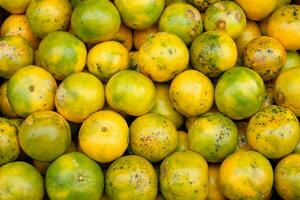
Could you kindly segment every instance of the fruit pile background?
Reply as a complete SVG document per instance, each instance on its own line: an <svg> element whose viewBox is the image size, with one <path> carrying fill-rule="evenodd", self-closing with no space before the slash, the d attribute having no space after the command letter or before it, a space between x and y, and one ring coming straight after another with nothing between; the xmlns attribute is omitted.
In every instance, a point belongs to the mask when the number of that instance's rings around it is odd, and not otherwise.
<svg viewBox="0 0 300 200"><path fill-rule="evenodd" d="M243 199L251 200L280 199L300 200L300 128L298 119L300 112L300 0L236 0L232 1L210 0L8 0L0 0L0 112L0 200L44 199L63 200L162 200L202 200Z"/></svg>

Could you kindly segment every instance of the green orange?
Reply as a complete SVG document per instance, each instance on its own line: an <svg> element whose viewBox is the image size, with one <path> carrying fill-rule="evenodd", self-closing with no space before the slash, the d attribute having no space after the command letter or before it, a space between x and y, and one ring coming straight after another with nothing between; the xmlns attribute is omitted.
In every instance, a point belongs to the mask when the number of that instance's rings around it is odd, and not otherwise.
<svg viewBox="0 0 300 200"><path fill-rule="evenodd" d="M215 90L215 98L216 104L219 110L231 118L237 120L244 119L249 117L256 113L261 107L264 101L265 95L265 86L263 81L261 77L254 71L250 69L243 67L235 67L230 70L224 73L218 81Z"/></svg>
<svg viewBox="0 0 300 200"><path fill-rule="evenodd" d="M100 80L93 75L86 72L80 72L71 75L64 79L62 83L58 87L55 97L55 105L58 112L68 120L74 122L78 123L82 122L87 118L93 113L103 108L105 99L103 86Z"/></svg>
<svg viewBox="0 0 300 200"><path fill-rule="evenodd" d="M61 156L52 163L48 168L46 175L46 188L50 199L57 199L72 200L76 199L85 200L99 200L101 196L104 189L104 175L99 165L95 162L83 154L79 152L73 152Z"/></svg>
<svg viewBox="0 0 300 200"><path fill-rule="evenodd" d="M155 100L155 87L152 81L147 77L135 71L131 70L125 70L120 72L119 72L110 78L106 86L106 98L107 102L114 110L118 111L134 116L139 116L144 114L150 111L154 104Z"/></svg>
<svg viewBox="0 0 300 200"><path fill-rule="evenodd" d="M138 200L142 199L145 200L154 200L157 194L157 176L155 171L153 167L150 162L143 158L135 155L128 155L130 156L125 156L118 159L111 164L106 174L106 179L105 184L106 192L110 200L125 200L123 199Z"/></svg>
<svg viewBox="0 0 300 200"><path fill-rule="evenodd" d="M0 118L0 166L6 163L11 162L17 159L18 155L19 157L20 149L17 134L17 128L10 122L6 119L4 118Z"/></svg>
<svg viewBox="0 0 300 200"><path fill-rule="evenodd" d="M60 115L52 111L39 111L41 112L36 112L27 117L22 124L18 134L20 145L26 154L32 158L41 161L51 161L55 159L59 156L63 154L69 146L71 141L71 133L69 125L67 121Z"/></svg>
<svg viewBox="0 0 300 200"><path fill-rule="evenodd" d="M49 34L42 40L39 46L36 56L38 56L38 61L37 65L44 68L52 74L57 80L62 80L70 74L82 71L85 66L86 62L87 55L87 51L84 43L70 33L61 31L57 31Z"/></svg>
<svg viewBox="0 0 300 200"><path fill-rule="evenodd" d="M103 41L109 40L114 38L114 36L118 33L121 23L120 15L114 4L107 0L86 0L76 6L72 14L71 25L72 30L75 34L77 36L84 42L89 43L97 43Z"/></svg>
<svg viewBox="0 0 300 200"><path fill-rule="evenodd" d="M12 35L8 36L5 36L0 38L0 77L7 78L7 79L11 77L13 73L14 73L18 70L33 63L33 50L31 46L29 44L22 36L18 35Z"/></svg>
<svg viewBox="0 0 300 200"><path fill-rule="evenodd" d="M14 111L19 115L23 117L26 117L32 113L43 110L52 110L54 107L54 98L57 87L56 81L49 72L39 67L31 65L23 68L19 70L9 79L7 93L8 99Z"/></svg>
<svg viewBox="0 0 300 200"><path fill-rule="evenodd" d="M0 198L4 200L18 200L23 199L38 200L42 200L44 196L44 186L43 179L38 170L31 165L27 163L18 161L19 162L12 162L0 167Z"/></svg>

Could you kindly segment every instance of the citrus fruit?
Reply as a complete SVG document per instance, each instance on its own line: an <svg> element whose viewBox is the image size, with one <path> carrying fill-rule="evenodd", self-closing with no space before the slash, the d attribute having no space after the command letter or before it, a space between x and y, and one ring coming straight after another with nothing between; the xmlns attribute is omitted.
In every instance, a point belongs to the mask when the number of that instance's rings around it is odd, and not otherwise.
<svg viewBox="0 0 300 200"><path fill-rule="evenodd" d="M274 172L275 178L275 188L279 195L284 199L295 199L299 198L300 194L300 189L299 191L300 185L299 175L300 173L300 155L298 154L293 154L286 157L279 162L276 167Z"/></svg>
<svg viewBox="0 0 300 200"><path fill-rule="evenodd" d="M133 43L133 37L132 30L130 28L123 24L121 24L118 32L114 37L113 40L114 40L120 43L129 51L132 49Z"/></svg>
<svg viewBox="0 0 300 200"><path fill-rule="evenodd" d="M7 78L7 79L11 77L16 71L24 67L32 64L33 60L33 50L31 46L29 44L22 36L18 35L8 35L10 36L5 36L0 38L0 77Z"/></svg>
<svg viewBox="0 0 300 200"><path fill-rule="evenodd" d="M181 73L175 77L171 83L169 91L171 101L176 109L181 113L186 116L194 116L202 114L208 111L212 107L213 101L214 89L212 84L210 80L204 75L202 73L195 70L188 70Z"/></svg>
<svg viewBox="0 0 300 200"><path fill-rule="evenodd" d="M144 200L152 200L156 198L157 192L157 176L155 171L152 165L148 161L141 157L134 155L130 155L128 156L124 156L118 159L111 164L107 171L106 176L105 186L106 192L110 200L122 200L126 199L135 200L143 199Z"/></svg>
<svg viewBox="0 0 300 200"><path fill-rule="evenodd" d="M283 106L289 109L297 115L295 116L300 116L300 100L299 102L300 92L299 88L300 86L300 67L296 67L291 69L286 70L280 74L276 80L274 91L275 100L278 105Z"/></svg>
<svg viewBox="0 0 300 200"><path fill-rule="evenodd" d="M275 9L277 0L267 0L263 1L259 0L254 0L250 1L246 0L235 0L235 2L239 4L245 12L248 19L252 20L259 21L263 19L269 15Z"/></svg>
<svg viewBox="0 0 300 200"><path fill-rule="evenodd" d="M7 97L7 91L8 81L5 81L0 87L0 110L6 117L10 118L14 118L18 116L13 109L10 104Z"/></svg>
<svg viewBox="0 0 300 200"><path fill-rule="evenodd" d="M250 117L258 111L261 107L263 103L265 95L265 88L264 83L261 77L254 71L250 69L243 67L235 67L230 70L224 73L218 81L215 90L215 98L216 104L219 110L231 118L237 120L244 119Z"/></svg>
<svg viewBox="0 0 300 200"><path fill-rule="evenodd" d="M188 139L188 134L186 132L182 131L177 131L177 135L178 141L176 149L176 151L183 152L181 151L186 151L190 150Z"/></svg>
<svg viewBox="0 0 300 200"><path fill-rule="evenodd" d="M84 43L70 33L61 31L57 31L49 34L42 40L39 46L37 55L38 57L38 66L42 67L48 71L52 74L55 79L61 80L65 79L69 75L78 72L82 71L86 63L87 51Z"/></svg>
<svg viewBox="0 0 300 200"><path fill-rule="evenodd" d="M229 199L266 199L271 192L273 183L273 172L272 167L270 163L265 157L258 153L253 151L237 151L226 158L223 162L220 167L220 187L223 194Z"/></svg>
<svg viewBox="0 0 300 200"><path fill-rule="evenodd" d="M214 77L218 76L223 72L235 66L237 59L237 55L238 55L236 46L233 40L229 35L222 31L209 31L202 34L195 39L192 44L190 49L191 61L194 68L200 71L205 74L209 77Z"/></svg>
<svg viewBox="0 0 300 200"><path fill-rule="evenodd" d="M25 13L26 10L31 0L1 0L0 3L0 7L4 8L4 9L13 14L20 14Z"/></svg>
<svg viewBox="0 0 300 200"><path fill-rule="evenodd" d="M16 160L19 155L20 151L17 134L17 130L15 126L10 122L4 118L0 118L0 166L6 163L12 162L12 161ZM0 193L0 198L1 196L1 191Z"/></svg>
<svg viewBox="0 0 300 200"><path fill-rule="evenodd" d="M149 38L145 44L140 47L138 54L138 69L144 74L150 77L153 81L160 82L165 82L170 80L176 75L182 71L187 67L189 60L189 53L187 48L183 41L177 36L171 33L165 32L161 32L152 37Z"/></svg>
<svg viewBox="0 0 300 200"><path fill-rule="evenodd" d="M142 45L147 42L148 39L152 37L159 32L157 25L154 25L146 29L142 30L136 30L135 29L133 38L134 46L138 51Z"/></svg>
<svg viewBox="0 0 300 200"><path fill-rule="evenodd" d="M34 34L40 38L44 38L48 34L52 32L57 31L66 30L68 27L70 22L72 11L72 6L68 0L31 0L29 5L26 11L26 16L28 20L30 26Z"/></svg>
<svg viewBox="0 0 300 200"><path fill-rule="evenodd" d="M59 156L63 154L68 147L71 141L71 134L69 125L67 121L60 115L52 111L40 111L32 114L27 117L22 124L18 134L20 145L24 152L32 158L36 160L43 161L51 161L55 159Z"/></svg>
<svg viewBox="0 0 300 200"><path fill-rule="evenodd" d="M93 113L103 108L105 99L103 86L100 80L99 80L94 76L88 73L84 72L80 72L71 75L64 79L62 83L58 87L55 97L55 104L58 112L68 120L70 121L79 123L83 121L87 118Z"/></svg>
<svg viewBox="0 0 300 200"><path fill-rule="evenodd" d="M99 78L103 81L106 81L112 76L118 72L124 70L128 69L129 65L129 53L127 49L120 43L115 41L108 41L96 45L90 50L88 54L87 65L89 72L93 74Z"/></svg>
<svg viewBox="0 0 300 200"><path fill-rule="evenodd" d="M120 15L114 4L107 0L86 0L77 5L72 13L71 24L72 31L74 31L75 35L79 37L83 42L90 43L97 43L103 41L109 40L114 38L114 36L118 33L121 23Z"/></svg>
<svg viewBox="0 0 300 200"><path fill-rule="evenodd" d="M42 200L44 195L44 186L43 179L39 172L31 165L27 163L18 161L19 162L15 162L9 163L0 167L0 195L1 199L10 200L30 199L31 200Z"/></svg>
<svg viewBox="0 0 300 200"><path fill-rule="evenodd" d="M231 37L235 39L241 35L246 26L246 16L243 10L240 6L235 3L231 1L221 1L213 4L209 6L205 12L204 22L205 30L208 31L224 31Z"/></svg>
<svg viewBox="0 0 300 200"><path fill-rule="evenodd" d="M269 20L268 27L267 26L268 35L275 38L276 39L282 44L285 49L290 50L296 50L300 49L300 32L299 28L300 24L300 5L286 5L277 9L271 16Z"/></svg>
<svg viewBox="0 0 300 200"><path fill-rule="evenodd" d="M169 120L167 118L156 114L150 113L139 117L134 120L130 126L130 139L129 139L131 151L135 154L143 157L152 162L158 162L170 154L175 151L178 141L177 133L175 125Z"/></svg>
<svg viewBox="0 0 300 200"><path fill-rule="evenodd" d="M186 45L190 45L195 38L202 33L203 29L202 21L200 12L194 7L191 5L184 3L176 3L166 7L161 16L159 22L159 30L162 32L169 32L174 34L181 38L185 43Z"/></svg>
<svg viewBox="0 0 300 200"><path fill-rule="evenodd" d="M50 199L58 199L71 200L75 199L86 200L99 200L102 194L104 187L104 176L102 170L97 163L93 161L89 158L83 154L79 152L73 152L61 156L52 163L50 165L47 170L46 175L46 189Z"/></svg>
<svg viewBox="0 0 300 200"><path fill-rule="evenodd" d="M106 98L107 102L114 110L122 112L134 116L139 116L144 114L150 111L154 104L155 100L155 87L152 81L147 77L135 71L131 70L126 70L117 73L113 77L108 80L106 87Z"/></svg>
<svg viewBox="0 0 300 200"><path fill-rule="evenodd" d="M248 125L247 136L248 142L252 149L256 150L268 158L275 159L281 158L291 153L295 148L298 142L300 135L299 123L296 116L289 110L279 106L275 105L270 105L257 113L252 117Z"/></svg>
<svg viewBox="0 0 300 200"><path fill-rule="evenodd" d="M220 177L219 170L220 166L219 165L211 164L209 165L208 166L208 195L206 199L207 200L226 200L226 198L221 191L219 183L220 181L219 175Z"/></svg>
<svg viewBox="0 0 300 200"><path fill-rule="evenodd" d="M285 50L281 44L275 39L271 37L265 36L261 36L251 41L245 48L243 54L243 58L245 66L253 69L266 81L270 80L276 77L282 67L285 63L286 59L286 54Z"/></svg>
<svg viewBox="0 0 300 200"><path fill-rule="evenodd" d="M90 157L96 161L102 163L107 163L112 161L122 156L126 149L128 145L129 141L129 129L127 124L123 117L119 114L115 112L106 110L108 111L100 111L93 114L84 121L80 129L79 134L79 144L82 151Z"/></svg>
<svg viewBox="0 0 300 200"><path fill-rule="evenodd" d="M165 5L165 1L163 0L145 0L141 1L131 0L115 0L114 2L122 18L122 19L127 26L133 29L141 30L149 28L151 26L157 21L161 14L163 10Z"/></svg>
<svg viewBox="0 0 300 200"><path fill-rule="evenodd" d="M190 149L200 154L209 162L216 163L221 161L228 155L234 151L236 147L238 135L237 128L233 121L227 117L223 116L221 113L216 113L210 112L200 116L196 121L195 121L191 127L188 132L188 137Z"/></svg>
<svg viewBox="0 0 300 200"><path fill-rule="evenodd" d="M257 38L261 36L261 32L256 22L255 21L247 20L246 25L242 32L235 40L236 45L238 52L239 55L242 55L243 51L247 45L248 43Z"/></svg>
<svg viewBox="0 0 300 200"><path fill-rule="evenodd" d="M169 86L165 84L156 84L156 94L155 103L151 110L149 111L152 113L158 114L164 116L170 120L176 127L176 128L180 128L184 122L184 118L183 115L178 112L174 107L170 99L169 92Z"/></svg>
<svg viewBox="0 0 300 200"><path fill-rule="evenodd" d="M54 107L54 98L57 87L55 80L50 73L43 69L39 67L31 65L23 68L19 70L9 79L7 93L8 99L14 111L19 115L23 117L26 117L32 113L39 111L46 110L52 110Z"/></svg>
<svg viewBox="0 0 300 200"><path fill-rule="evenodd" d="M39 39L35 36L30 27L28 21L26 17L26 15L10 15L3 23L1 27L1 36L14 35L20 35L30 44L33 49L37 49L39 43Z"/></svg>
<svg viewBox="0 0 300 200"><path fill-rule="evenodd" d="M162 163L160 167L160 179L159 177L161 191L165 199L168 200L192 199L203 200L207 198L208 192L208 187L207 189L208 181L208 167L206 162L204 158L198 154L194 152L190 151L184 152L176 152L167 157Z"/></svg>
<svg viewBox="0 0 300 200"><path fill-rule="evenodd" d="M291 68L298 67L300 66L300 57L299 53L298 53L295 51L287 51L286 54L286 60L284 65L281 69L281 72Z"/></svg>

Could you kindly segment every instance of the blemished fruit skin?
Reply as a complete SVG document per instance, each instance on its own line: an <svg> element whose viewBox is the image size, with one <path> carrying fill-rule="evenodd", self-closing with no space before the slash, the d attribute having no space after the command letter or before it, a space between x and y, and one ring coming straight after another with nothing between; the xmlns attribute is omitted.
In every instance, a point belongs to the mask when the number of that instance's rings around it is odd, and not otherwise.
<svg viewBox="0 0 300 200"><path fill-rule="evenodd" d="M237 59L238 54L236 46L233 40L226 32L220 31L207 31L196 38L193 42L190 49L191 61L194 68L200 71L209 77L217 77L223 72L235 66Z"/></svg>
<svg viewBox="0 0 300 200"><path fill-rule="evenodd" d="M44 184L43 179L38 170L28 163L18 161L16 162L9 163L0 167L0 198L4 200L18 200L23 199L38 200L42 200L44 196Z"/></svg>
<svg viewBox="0 0 300 200"><path fill-rule="evenodd" d="M150 113L158 114L164 116L170 120L176 127L178 129L181 127L184 122L184 116L177 111L174 107L170 99L169 92L169 86L165 84L156 84L156 96L155 103L154 105L150 111Z"/></svg>
<svg viewBox="0 0 300 200"><path fill-rule="evenodd" d="M135 200L154 200L157 194L157 186L158 184L156 172L150 162L143 158L139 156L133 155L129 155L120 158L113 162L108 169L106 174L105 189L108 196L110 200L122 200L126 199Z"/></svg>
<svg viewBox="0 0 300 200"><path fill-rule="evenodd" d="M24 67L32 64L33 60L33 50L31 46L29 44L22 36L18 35L11 35L9 36L5 36L0 38L0 77L6 78L7 79L11 77L16 71Z"/></svg>
<svg viewBox="0 0 300 200"><path fill-rule="evenodd" d="M291 69L286 70L280 74L276 80L275 84L274 93L275 99L277 104L279 105L287 108L294 112L296 116L300 117L300 99L299 101L300 95L300 89L299 91L300 83L300 67L296 67Z"/></svg>
<svg viewBox="0 0 300 200"><path fill-rule="evenodd" d="M300 67L300 54L295 51L287 51L286 54L286 61L284 65L281 69L281 73L282 72L288 69L296 67Z"/></svg>
<svg viewBox="0 0 300 200"><path fill-rule="evenodd" d="M264 81L268 81L276 77L280 71L280 69L284 66L286 59L286 53L284 47L275 39L271 37L265 36L261 36L251 41L245 48L243 54L243 59L245 66L253 69L262 77Z"/></svg>
<svg viewBox="0 0 300 200"><path fill-rule="evenodd" d="M275 9L277 0L267 0L263 1L259 0L254 0L250 1L246 0L235 0L235 2L239 4L245 12L248 19L252 20L259 21L263 19L269 15Z"/></svg>
<svg viewBox="0 0 300 200"><path fill-rule="evenodd" d="M204 113L208 111L212 107L213 103L214 88L210 80L203 74L195 70L188 70L181 73L175 77L172 81L170 86L169 91L170 98L176 110L177 110L181 113L186 116L196 116Z"/></svg>
<svg viewBox="0 0 300 200"><path fill-rule="evenodd" d="M61 156L52 163L48 168L46 174L46 189L50 199L57 199L72 200L76 199L87 200L99 200L103 192L104 188L104 175L99 165L85 155L79 152L73 152Z"/></svg>
<svg viewBox="0 0 300 200"><path fill-rule="evenodd" d="M4 81L0 87L0 110L2 114L4 114L5 117L10 118L14 118L18 117L18 116L13 109L10 104L7 97L7 91L8 81Z"/></svg>
<svg viewBox="0 0 300 200"><path fill-rule="evenodd" d="M225 116L220 113L209 112L200 116L192 125L188 132L189 145L192 150L198 153L204 157L208 162L215 163L221 162L225 157L234 151L237 145L238 133L237 128L233 121L229 118Z"/></svg>
<svg viewBox="0 0 300 200"><path fill-rule="evenodd" d="M4 8L4 9L12 14L20 14L25 13L26 10L31 0L1 0L0 3L0 7Z"/></svg>
<svg viewBox="0 0 300 200"><path fill-rule="evenodd" d="M3 23L1 27L1 36L14 35L20 35L30 44L33 49L37 49L39 43L39 39L35 36L30 27L27 19L25 14L21 15L10 15Z"/></svg>
<svg viewBox="0 0 300 200"><path fill-rule="evenodd" d="M189 60L189 53L187 48L183 41L177 36L171 33L165 32L160 32L153 37L149 38L145 44L140 47L138 54L138 67L139 71L148 76L154 81L159 82L165 82L171 80L175 76L181 72L187 67Z"/></svg>
<svg viewBox="0 0 300 200"><path fill-rule="evenodd" d="M127 26L135 30L143 30L148 28L152 26L159 18L163 10L165 5L165 1L163 0L145 0L141 1L131 0L115 0L114 2L118 10L119 11L123 21Z"/></svg>
<svg viewBox="0 0 300 200"><path fill-rule="evenodd" d="M252 116L254 114L260 109L264 101L265 95L266 95L264 82L260 76L254 71L248 68L242 67L235 67L230 70L224 73L218 81L215 90L215 101L218 109L223 113L228 116L232 119L237 120L245 119Z"/></svg>
<svg viewBox="0 0 300 200"><path fill-rule="evenodd" d="M68 123L62 116L55 112L51 111L39 111L41 112L36 112L27 117L23 122L21 126L18 134L20 145L24 152L32 158L36 160L43 161L51 161L55 159L59 156L63 154L69 146L71 141L71 133L70 128Z"/></svg>
<svg viewBox="0 0 300 200"><path fill-rule="evenodd" d="M26 67L22 68L13 74L13 76L9 79L7 93L8 98L9 102L16 113L22 117L26 117L32 113L39 111L46 110L52 110L54 107L54 98L57 87L56 81L49 72L41 68L36 66L31 65Z"/></svg>
<svg viewBox="0 0 300 200"><path fill-rule="evenodd" d="M61 80L65 79L69 75L78 72L82 71L85 66L86 62L87 55L87 51L84 43L70 33L61 31L57 31L49 34L42 40L39 46L36 56L38 56L38 63L35 63L39 66L42 67L51 73L56 80Z"/></svg>
<svg viewBox="0 0 300 200"><path fill-rule="evenodd" d="M88 56L87 65L89 72L93 74L103 81L106 81L112 76L118 72L124 70L128 69L129 65L129 53L127 49L120 43L115 41L108 41L96 45L89 51Z"/></svg>
<svg viewBox="0 0 300 200"><path fill-rule="evenodd" d="M66 30L68 27L70 22L72 11L72 6L68 0L31 0L29 5L26 11L26 16L28 20L30 26L34 34L40 38L44 38L48 34L55 31L59 31Z"/></svg>
<svg viewBox="0 0 300 200"><path fill-rule="evenodd" d="M184 152L176 152L167 157L162 163L160 167L160 179L159 177L161 191L164 199L169 200L181 200L185 199L194 200L203 200L207 198L208 192L208 167L206 162L204 158L198 154L194 152L190 151Z"/></svg>
<svg viewBox="0 0 300 200"><path fill-rule="evenodd" d="M126 149L128 145L129 141L129 129L127 124L125 120L121 115L117 113L112 111L104 110L105 111L100 111L93 114L83 122L79 132L79 143L81 150L94 160L101 163L106 163L111 162L116 159L122 156Z"/></svg>
<svg viewBox="0 0 300 200"><path fill-rule="evenodd" d="M20 151L18 139L17 134L17 130L16 128L11 122L4 118L0 118L0 166L6 163L12 162L12 161L16 160L19 155ZM0 199L1 197L1 191L0 193Z"/></svg>
<svg viewBox="0 0 300 200"><path fill-rule="evenodd" d="M114 40L120 43L129 51L132 49L133 43L133 34L131 29L125 25L123 24L121 24L118 32L114 37L113 40Z"/></svg>
<svg viewBox="0 0 300 200"><path fill-rule="evenodd" d="M245 47L253 40L261 36L261 32L256 22L255 21L247 20L246 25L246 26L243 30L240 36L235 39L236 46L238 51L238 54L241 56Z"/></svg>
<svg viewBox="0 0 300 200"><path fill-rule="evenodd" d="M157 25L156 24L146 29L142 30L136 30L135 29L133 38L134 46L138 51L142 45L146 43L148 39L154 36L159 32Z"/></svg>
<svg viewBox="0 0 300 200"><path fill-rule="evenodd" d="M108 40L113 39L118 32L121 24L121 19L118 11L114 5L110 1L106 0L86 0L76 6L72 14L71 23L71 27L77 37L78 36L83 42L90 43L96 43Z"/></svg>
<svg viewBox="0 0 300 200"><path fill-rule="evenodd" d="M205 30L208 31L225 31L228 35L234 39L241 35L246 26L246 16L242 8L237 4L231 1L221 1L215 3L208 7L205 13L204 18L204 22Z"/></svg>
<svg viewBox="0 0 300 200"><path fill-rule="evenodd" d="M226 200L226 198L222 192L221 193L219 182L219 175L220 177L219 170L220 166L215 164L211 164L209 165L208 166L208 195L206 199L207 200Z"/></svg>
<svg viewBox="0 0 300 200"><path fill-rule="evenodd" d="M272 167L270 163L265 157L258 153L254 151L245 151L241 150L234 153L230 155L225 159L221 165L220 170L220 187L223 194L229 199L240 199L251 200L256 199L262 200L267 198L270 194L272 189L273 181L273 172Z"/></svg>
<svg viewBox="0 0 300 200"><path fill-rule="evenodd" d="M200 12L194 7L191 5L184 3L176 3L166 7L166 8L163 12L160 18L159 23L159 30L162 32L169 32L174 34L181 38L185 43L186 45L190 45L195 38L202 33L203 29L202 21Z"/></svg>
<svg viewBox="0 0 300 200"><path fill-rule="evenodd" d="M268 158L274 159L278 159L283 157L291 153L295 148L298 142L300 135L299 123L296 116L289 110L279 106L275 105L271 105L263 109L254 115L251 119L248 125L247 132L247 136L248 142L251 148L259 152Z"/></svg>
<svg viewBox="0 0 300 200"><path fill-rule="evenodd" d="M192 4L199 9L199 11L203 12L211 5L217 2L222 1L220 0L187 0L187 2Z"/></svg>
<svg viewBox="0 0 300 200"><path fill-rule="evenodd" d="M300 196L300 177L299 179L300 171L300 154L291 154L280 161L277 165L274 172L275 177L275 181L274 185L277 192L283 199L298 199Z"/></svg>
<svg viewBox="0 0 300 200"><path fill-rule="evenodd" d="M131 70L126 70L119 72L112 77L107 83L105 90L107 103L115 110L134 116L140 116L150 111L153 106L155 102L155 97L156 93L154 84L149 78L135 71Z"/></svg>
<svg viewBox="0 0 300 200"><path fill-rule="evenodd" d="M300 23L300 5L286 5L281 7L274 11L269 20L267 30L269 36L273 37L279 41L283 46L286 50L296 50L300 49L300 33L299 29Z"/></svg>
<svg viewBox="0 0 300 200"><path fill-rule="evenodd" d="M190 150L188 138L188 134L186 132L182 131L177 131L178 142L177 144L176 151L181 152L187 151Z"/></svg>
<svg viewBox="0 0 300 200"><path fill-rule="evenodd" d="M77 123L79 123L83 121L87 118L93 113L103 108L105 100L104 88L100 80L93 75L85 72L80 72L71 75L64 79L62 83L58 87L55 97L55 104L58 112L68 120Z"/></svg>
<svg viewBox="0 0 300 200"><path fill-rule="evenodd" d="M139 117L135 119L132 123L130 127L130 135L129 140L131 151L135 154L143 157L152 162L158 162L162 160L167 156L174 152L176 148L178 143L178 139L177 132L175 125L169 120L167 118L156 114L150 113Z"/></svg>

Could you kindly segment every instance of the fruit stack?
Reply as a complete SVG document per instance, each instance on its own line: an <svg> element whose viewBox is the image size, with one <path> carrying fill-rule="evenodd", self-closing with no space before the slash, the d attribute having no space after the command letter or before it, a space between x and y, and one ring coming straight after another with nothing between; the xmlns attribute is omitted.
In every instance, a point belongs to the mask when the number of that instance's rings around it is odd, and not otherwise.
<svg viewBox="0 0 300 200"><path fill-rule="evenodd" d="M0 112L0 200L162 200L260 200L273 199L300 200L300 128L298 119L300 112L300 1L287 0L110 0L0 0Z"/></svg>

